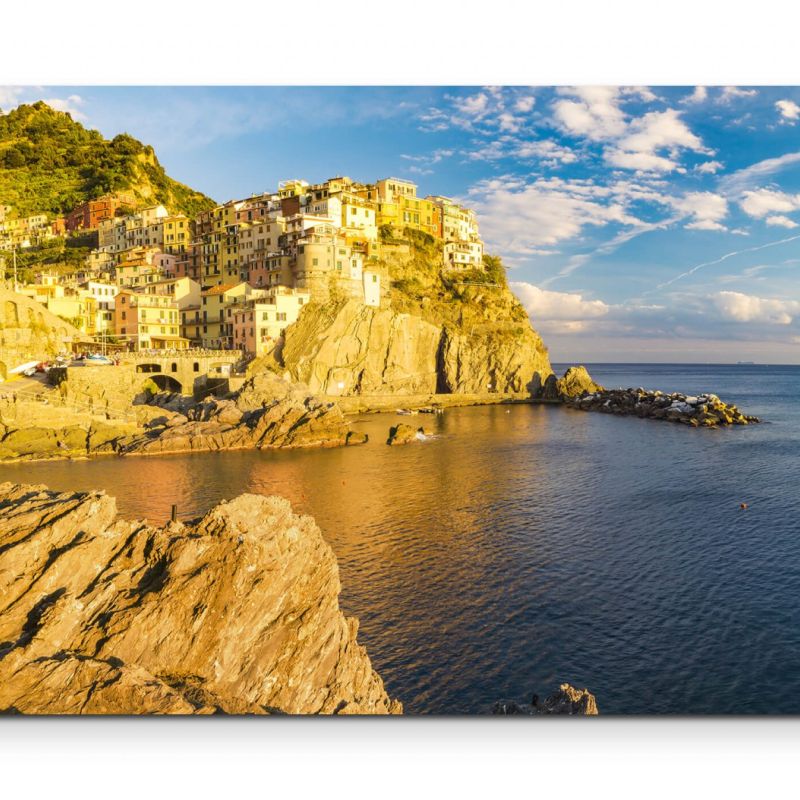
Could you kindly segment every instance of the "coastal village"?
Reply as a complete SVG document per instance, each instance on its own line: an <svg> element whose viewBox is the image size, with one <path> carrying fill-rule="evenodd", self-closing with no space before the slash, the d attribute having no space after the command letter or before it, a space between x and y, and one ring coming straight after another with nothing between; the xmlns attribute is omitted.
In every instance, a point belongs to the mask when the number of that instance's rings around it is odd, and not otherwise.
<svg viewBox="0 0 800 800"><path fill-rule="evenodd" d="M88 237L94 246L82 267L69 274L43 270L28 284L17 280L15 264L6 263L7 287L43 305L50 313L72 324L83 336L83 348L108 353L123 351L228 350L256 358L276 349L287 326L295 322L306 303L328 301L332 296L353 298L367 306L380 307L389 293L389 279L381 258L386 243L411 231L427 235L441 243L442 271L482 270L484 249L474 211L444 196L419 197L416 183L391 176L366 185L341 176L315 184L300 180L282 181L276 191L227 202L191 218L160 205L136 208L134 197L125 191L84 202L64 216L50 219L42 213L20 219L11 206L0 206L0 248L11 252L14 263L19 252L57 237Z"/></svg>

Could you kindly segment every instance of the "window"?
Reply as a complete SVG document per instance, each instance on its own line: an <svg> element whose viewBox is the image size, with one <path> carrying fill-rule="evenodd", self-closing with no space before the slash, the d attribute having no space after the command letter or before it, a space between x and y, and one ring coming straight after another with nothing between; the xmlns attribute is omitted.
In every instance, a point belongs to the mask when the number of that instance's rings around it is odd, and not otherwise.
<svg viewBox="0 0 800 800"><path fill-rule="evenodd" d="M177 364L178 363L173 362L171 365L171 370L173 373L177 372L178 367Z"/></svg>
<svg viewBox="0 0 800 800"><path fill-rule="evenodd" d="M286 321L287 317L287 316L286 312L280 312L276 313L276 320L279 321Z"/></svg>
<svg viewBox="0 0 800 800"><path fill-rule="evenodd" d="M314 266L318 266L319 261L318 258L313 258L312 261L312 265Z"/></svg>

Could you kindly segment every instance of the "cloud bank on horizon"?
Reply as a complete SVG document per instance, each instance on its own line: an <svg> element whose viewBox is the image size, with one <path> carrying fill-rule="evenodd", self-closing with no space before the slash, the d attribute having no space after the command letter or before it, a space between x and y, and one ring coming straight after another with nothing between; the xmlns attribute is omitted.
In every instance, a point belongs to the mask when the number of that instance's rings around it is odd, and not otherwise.
<svg viewBox="0 0 800 800"><path fill-rule="evenodd" d="M800 88L794 87L579 87L49 87L0 89L0 109L40 98L111 137L124 130L153 145L170 174L222 200L268 189L289 176L317 180L344 173L365 180L391 174L416 180L423 194L449 194L476 208L487 251L503 255L512 285L557 360L763 361L800 363L800 169Z"/></svg>

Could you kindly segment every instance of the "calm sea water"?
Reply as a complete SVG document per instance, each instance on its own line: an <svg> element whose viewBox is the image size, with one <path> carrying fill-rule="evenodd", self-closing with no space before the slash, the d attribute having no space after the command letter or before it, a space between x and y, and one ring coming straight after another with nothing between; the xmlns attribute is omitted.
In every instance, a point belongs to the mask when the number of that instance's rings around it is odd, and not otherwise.
<svg viewBox="0 0 800 800"><path fill-rule="evenodd" d="M667 423L579 412L555 406L501 406L454 409L437 418L413 418L436 429L437 439L398 449L383 445L389 425L404 418L384 414L360 418L356 425L372 437L365 447L303 452L231 453L1 466L0 480L43 482L57 489L104 488L117 497L121 513L163 522L176 502L182 517L198 516L218 500L246 491L287 496L299 511L312 513L340 559L343 608L361 619L360 637L391 694L402 699L408 713L482 713L499 697L524 699L566 680L595 692L602 713L800 713L800 367L647 365L588 365L594 378L607 386L640 386L697 393L711 391L768 421L756 427L698 431Z"/></svg>

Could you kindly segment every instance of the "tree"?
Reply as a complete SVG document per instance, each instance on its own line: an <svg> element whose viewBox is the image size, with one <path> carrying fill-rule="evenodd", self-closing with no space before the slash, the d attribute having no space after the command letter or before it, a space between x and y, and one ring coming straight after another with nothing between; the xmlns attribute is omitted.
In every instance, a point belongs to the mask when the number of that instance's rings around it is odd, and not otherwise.
<svg viewBox="0 0 800 800"><path fill-rule="evenodd" d="M6 150L4 158L4 163L7 168L13 169L25 166L26 162L25 158L22 152L15 147L11 147Z"/></svg>

